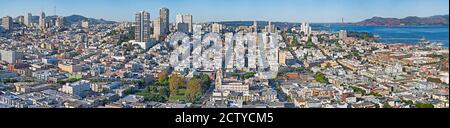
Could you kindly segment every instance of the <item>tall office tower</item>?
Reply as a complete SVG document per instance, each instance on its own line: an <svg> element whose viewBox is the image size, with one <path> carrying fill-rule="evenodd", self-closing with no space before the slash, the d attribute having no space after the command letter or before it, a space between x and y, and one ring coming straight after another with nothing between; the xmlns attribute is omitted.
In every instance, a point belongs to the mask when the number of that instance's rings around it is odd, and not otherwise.
<svg viewBox="0 0 450 128"><path fill-rule="evenodd" d="M189 32L192 33L193 31L193 16L189 14L188 15L184 15L183 18L183 22L188 24L189 26Z"/></svg>
<svg viewBox="0 0 450 128"><path fill-rule="evenodd" d="M181 14L177 14L176 16L176 20L175 24L182 23L183 23L183 15Z"/></svg>
<svg viewBox="0 0 450 128"><path fill-rule="evenodd" d="M162 34L163 30L162 31L163 26L162 26L163 24L161 20L161 18L156 18L153 22L153 37L158 40L159 40Z"/></svg>
<svg viewBox="0 0 450 128"><path fill-rule="evenodd" d="M309 24L310 23L304 22L303 22L301 26L301 32L305 33L303 34L309 36L311 33L311 28Z"/></svg>
<svg viewBox="0 0 450 128"><path fill-rule="evenodd" d="M178 15L177 13L176 18L175 26L179 32L178 27L179 29L178 24L183 23L183 15L179 14Z"/></svg>
<svg viewBox="0 0 450 128"><path fill-rule="evenodd" d="M266 26L266 31L270 33L274 33L275 31L275 24L274 26L270 20L268 23L268 26Z"/></svg>
<svg viewBox="0 0 450 128"><path fill-rule="evenodd" d="M180 23L187 23L189 27L189 32L192 33L193 31L193 19L192 15L188 14L186 15L178 14L176 17L176 25L178 25Z"/></svg>
<svg viewBox="0 0 450 128"><path fill-rule="evenodd" d="M135 14L135 40L138 42L148 42L150 39L150 35L151 31L150 26L151 28L150 21L150 13L143 11L141 11Z"/></svg>
<svg viewBox="0 0 450 128"><path fill-rule="evenodd" d="M160 11L161 27L162 33L165 34L169 32L169 9L165 8L161 8Z"/></svg>
<svg viewBox="0 0 450 128"><path fill-rule="evenodd" d="M62 27L64 24L64 17L60 16L58 16L57 18L56 16L55 26L58 27Z"/></svg>
<svg viewBox="0 0 450 128"><path fill-rule="evenodd" d="M84 19L81 23L82 28L87 29L89 28L89 21L86 19Z"/></svg>
<svg viewBox="0 0 450 128"><path fill-rule="evenodd" d="M24 24L25 17L23 16L18 16L17 19L17 23L22 24Z"/></svg>
<svg viewBox="0 0 450 128"><path fill-rule="evenodd" d="M32 25L32 14L31 13L27 13L29 14L25 15L24 23L27 27L31 27Z"/></svg>
<svg viewBox="0 0 450 128"><path fill-rule="evenodd" d="M42 12L39 18L39 26L41 30L45 30L46 28L46 17L44 12Z"/></svg>
<svg viewBox="0 0 450 128"><path fill-rule="evenodd" d="M6 16L2 18L2 25L5 31L11 31L12 27L13 28L12 24L13 26L13 22L12 17L8 16Z"/></svg>
<svg viewBox="0 0 450 128"><path fill-rule="evenodd" d="M254 27L255 32L258 32L258 28L257 21L254 21L253 27Z"/></svg>

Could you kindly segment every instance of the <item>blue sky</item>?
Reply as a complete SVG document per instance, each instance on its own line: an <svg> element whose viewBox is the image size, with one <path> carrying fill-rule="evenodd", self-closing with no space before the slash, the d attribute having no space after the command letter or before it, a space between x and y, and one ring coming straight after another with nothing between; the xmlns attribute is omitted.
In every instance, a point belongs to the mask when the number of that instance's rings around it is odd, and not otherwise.
<svg viewBox="0 0 450 128"><path fill-rule="evenodd" d="M345 21L350 22L354 22L373 17L374 16L402 18L408 16L426 16L448 14L449 10L449 0L0 0L0 16L13 16L24 15L29 12L36 16L41 10L45 11L48 15L54 15L54 6L56 6L57 14L65 16L73 14L78 14L95 18L103 18L108 20L123 21L132 21L135 12L142 10L150 12L152 19L158 17L158 9L162 7L166 7L170 9L170 20L174 21L176 13L188 13L194 15L194 22L207 22L214 21L263 20L297 22L307 21L312 22L340 22L341 17L344 17Z"/></svg>

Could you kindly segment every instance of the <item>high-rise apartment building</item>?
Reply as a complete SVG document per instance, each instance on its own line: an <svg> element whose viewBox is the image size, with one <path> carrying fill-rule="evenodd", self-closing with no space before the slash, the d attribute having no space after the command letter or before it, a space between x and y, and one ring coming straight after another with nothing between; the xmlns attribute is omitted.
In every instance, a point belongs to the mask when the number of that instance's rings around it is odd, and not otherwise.
<svg viewBox="0 0 450 128"><path fill-rule="evenodd" d="M32 25L32 14L31 13L27 13L29 14L25 15L24 23L27 27L31 27Z"/></svg>
<svg viewBox="0 0 450 128"><path fill-rule="evenodd" d="M26 23L25 22L24 23L25 17L23 16L18 16L17 19L17 23L22 24Z"/></svg>
<svg viewBox="0 0 450 128"><path fill-rule="evenodd" d="M161 35L163 35L163 29L162 31L163 26L162 26L163 24L161 20L161 18L156 18L153 22L153 37L158 40L160 39Z"/></svg>
<svg viewBox="0 0 450 128"><path fill-rule="evenodd" d="M143 11L141 11L135 14L135 40L138 42L148 42L150 39L150 35L151 31L150 26L151 28L150 21L150 13Z"/></svg>
<svg viewBox="0 0 450 128"><path fill-rule="evenodd" d="M188 14L189 15L185 15L179 14L176 16L176 21L177 27L179 23L187 23L189 27L189 32L192 33L193 31L193 16Z"/></svg>
<svg viewBox="0 0 450 128"><path fill-rule="evenodd" d="M39 26L41 30L45 30L46 28L46 17L44 12L42 12L39 18Z"/></svg>
<svg viewBox="0 0 450 128"><path fill-rule="evenodd" d="M311 33L311 28L308 22L302 22L301 28L301 32L303 32L303 34L309 36Z"/></svg>
<svg viewBox="0 0 450 128"><path fill-rule="evenodd" d="M169 18L169 9L167 8L162 8L160 9L160 13L161 29L163 34L165 34L169 32L169 23L170 25Z"/></svg>
<svg viewBox="0 0 450 128"><path fill-rule="evenodd" d="M62 27L64 24L64 17L60 16L58 16L57 18L56 16L55 26L58 27Z"/></svg>
<svg viewBox="0 0 450 128"><path fill-rule="evenodd" d="M6 16L2 18L2 24L4 31L11 31L11 30L13 27L13 22L12 17L8 16Z"/></svg>

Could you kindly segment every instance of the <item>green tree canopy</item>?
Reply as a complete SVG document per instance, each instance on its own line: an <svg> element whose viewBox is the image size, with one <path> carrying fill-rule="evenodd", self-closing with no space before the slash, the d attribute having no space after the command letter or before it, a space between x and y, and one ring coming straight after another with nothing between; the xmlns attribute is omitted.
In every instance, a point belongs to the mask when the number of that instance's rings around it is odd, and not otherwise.
<svg viewBox="0 0 450 128"><path fill-rule="evenodd" d="M202 81L199 79L192 79L190 80L189 81L187 87L186 93L186 97L189 102L194 102L197 97L197 96L201 95L202 91Z"/></svg>

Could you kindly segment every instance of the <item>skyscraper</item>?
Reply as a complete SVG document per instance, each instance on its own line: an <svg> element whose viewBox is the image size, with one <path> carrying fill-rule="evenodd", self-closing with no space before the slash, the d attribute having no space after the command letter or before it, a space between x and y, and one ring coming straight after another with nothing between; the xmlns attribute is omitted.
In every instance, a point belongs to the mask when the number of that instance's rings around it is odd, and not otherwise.
<svg viewBox="0 0 450 128"><path fill-rule="evenodd" d="M60 16L56 17L55 27L56 26L57 27L62 27L64 23L63 20L64 22L64 18L65 17Z"/></svg>
<svg viewBox="0 0 450 128"><path fill-rule="evenodd" d="M177 14L176 17L176 22L174 23L178 24L179 23L183 23L183 15L181 14Z"/></svg>
<svg viewBox="0 0 450 128"><path fill-rule="evenodd" d="M169 14L170 16L169 11L169 9L165 8L161 8L160 11L161 27L162 33L165 34L169 32Z"/></svg>
<svg viewBox="0 0 450 128"><path fill-rule="evenodd" d="M193 19L192 15L189 14L187 15L178 14L176 17L176 25L178 28L178 24L181 23L187 23L189 27L189 32L192 33L193 31Z"/></svg>
<svg viewBox="0 0 450 128"><path fill-rule="evenodd" d="M311 28L308 22L302 22L301 29L301 33L302 31L304 35L309 36L311 33Z"/></svg>
<svg viewBox="0 0 450 128"><path fill-rule="evenodd" d="M32 25L32 14L31 13L27 13L29 14L25 15L24 23L27 27L31 27Z"/></svg>
<svg viewBox="0 0 450 128"><path fill-rule="evenodd" d="M148 42L150 39L150 30L151 32L150 25L150 13L143 11L141 11L135 14L135 40L138 42Z"/></svg>
<svg viewBox="0 0 450 128"><path fill-rule="evenodd" d="M157 39L158 41L163 33L163 29L162 31L163 26L162 26L163 24L161 20L161 18L156 18L153 22L153 37Z"/></svg>
<svg viewBox="0 0 450 128"><path fill-rule="evenodd" d="M258 32L258 26L257 21L254 21L253 28L254 26L254 31L257 32Z"/></svg>
<svg viewBox="0 0 450 128"><path fill-rule="evenodd" d="M46 17L44 12L42 12L39 18L39 26L41 30L45 30L46 28L46 18L45 20Z"/></svg>
<svg viewBox="0 0 450 128"><path fill-rule="evenodd" d="M18 16L17 18L17 22L21 24L24 24L25 22L24 23L25 17L23 16Z"/></svg>
<svg viewBox="0 0 450 128"><path fill-rule="evenodd" d="M5 31L11 31L13 22L12 17L8 16L6 16L2 18L2 25Z"/></svg>
<svg viewBox="0 0 450 128"><path fill-rule="evenodd" d="M266 31L270 33L274 33L276 28L275 29L275 24L274 26L270 20L268 23L268 26L266 26Z"/></svg>
<svg viewBox="0 0 450 128"><path fill-rule="evenodd" d="M183 22L188 24L189 26L189 32L192 33L193 31L193 16L189 14L188 15L184 15L183 18Z"/></svg>

